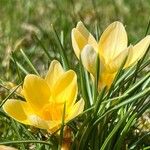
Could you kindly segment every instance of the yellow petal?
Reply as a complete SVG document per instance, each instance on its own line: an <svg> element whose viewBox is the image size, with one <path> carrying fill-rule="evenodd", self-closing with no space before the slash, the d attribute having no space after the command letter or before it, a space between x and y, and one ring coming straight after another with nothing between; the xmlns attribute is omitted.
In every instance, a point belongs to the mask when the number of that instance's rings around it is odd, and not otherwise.
<svg viewBox="0 0 150 150"><path fill-rule="evenodd" d="M98 85L98 89L100 90L104 88L105 87L107 87L109 89L115 77L116 73L113 73L103 72L100 77Z"/></svg>
<svg viewBox="0 0 150 150"><path fill-rule="evenodd" d="M30 107L27 103L27 102L22 101L18 100L11 99L7 101L3 106L4 111L10 116L19 122L23 123L24 124L31 125L41 129L46 129L48 130L57 126L58 124L58 120L56 125L56 122L55 124L51 121L44 120L44 119L37 115L32 111Z"/></svg>
<svg viewBox="0 0 150 150"><path fill-rule="evenodd" d="M92 45L95 51L98 51L98 44L94 37L93 36L87 29L81 21L79 21L76 28L87 40L88 42L88 44Z"/></svg>
<svg viewBox="0 0 150 150"><path fill-rule="evenodd" d="M133 46L129 46L128 48L123 51L115 58L113 59L115 60L110 61L109 64L108 63L105 67L107 71L107 72L112 73L117 72L120 68L122 64L125 60L128 54L129 49L133 48L131 47Z"/></svg>
<svg viewBox="0 0 150 150"><path fill-rule="evenodd" d="M29 116L28 117L29 122L30 120L31 125L41 129L47 129L48 131L49 127L49 122L45 120L34 114Z"/></svg>
<svg viewBox="0 0 150 150"><path fill-rule="evenodd" d="M23 86L23 93L27 102L28 102L35 111L39 112L45 104L49 103L50 94L50 90L48 85L45 80L40 77L39 77L35 75L27 75L25 78Z"/></svg>
<svg viewBox="0 0 150 150"><path fill-rule="evenodd" d="M49 127L48 132L52 134L53 133L57 131L61 126L61 124L62 120L60 121L50 121L49 123Z"/></svg>
<svg viewBox="0 0 150 150"><path fill-rule="evenodd" d="M53 88L54 85L60 77L64 72L64 70L61 65L57 60L53 60L50 65L48 72L45 78L46 81L50 88Z"/></svg>
<svg viewBox="0 0 150 150"><path fill-rule="evenodd" d="M0 150L18 150L18 149L8 146L0 145Z"/></svg>
<svg viewBox="0 0 150 150"><path fill-rule="evenodd" d="M125 67L130 67L130 66L135 64L138 60L140 60L145 53L148 48L150 44L150 35L147 36L139 42L131 49L130 48L129 53L127 61Z"/></svg>
<svg viewBox="0 0 150 150"><path fill-rule="evenodd" d="M87 43L87 41L83 35L75 28L72 30L71 38L72 36L72 45L75 53L78 58L80 58L80 54L83 48Z"/></svg>
<svg viewBox="0 0 150 150"><path fill-rule="evenodd" d="M97 55L96 52L92 46L88 44L89 45L87 45L84 47L82 52L81 53L81 59L84 66L87 70L88 71L92 74L94 75L92 76L95 76L96 66L96 59Z"/></svg>
<svg viewBox="0 0 150 150"><path fill-rule="evenodd" d="M55 121L51 121L47 120L49 121L43 119L40 117L36 115L31 115L28 117L30 122L33 126L37 128L44 129L48 130L49 133L52 133L59 129L61 124L61 120L57 121L53 120Z"/></svg>
<svg viewBox="0 0 150 150"><path fill-rule="evenodd" d="M104 57L105 61L106 65L107 64L123 51L123 50L127 48L127 34L125 29L123 25L123 24L117 21L109 25L103 33L100 39L99 44L99 51L100 55L102 55Z"/></svg>
<svg viewBox="0 0 150 150"><path fill-rule="evenodd" d="M70 108L70 112L68 114L68 118L67 116L66 121L68 121L74 118L79 115L79 114L83 112L85 103L83 99L80 99L77 103L73 104L75 105Z"/></svg>
<svg viewBox="0 0 150 150"><path fill-rule="evenodd" d="M89 32L85 27L82 22L78 22L77 27L73 29L71 34L72 40L72 45L76 55L79 59L80 55L80 54L83 48L86 44L89 44L93 46L96 51L97 51L97 43L94 37Z"/></svg>
<svg viewBox="0 0 150 150"><path fill-rule="evenodd" d="M31 112L31 110L29 106L26 102L18 100L12 99L8 100L7 100L3 106L4 111L10 116L16 120L24 124L26 124L31 125L31 124L28 119L28 116Z"/></svg>
<svg viewBox="0 0 150 150"><path fill-rule="evenodd" d="M71 70L66 72L59 78L59 79L55 85L53 89L53 93L52 91L53 97L52 95L54 102L64 104L66 101L66 105L71 105L75 102L77 95L78 88L77 85L77 77L75 72Z"/></svg>

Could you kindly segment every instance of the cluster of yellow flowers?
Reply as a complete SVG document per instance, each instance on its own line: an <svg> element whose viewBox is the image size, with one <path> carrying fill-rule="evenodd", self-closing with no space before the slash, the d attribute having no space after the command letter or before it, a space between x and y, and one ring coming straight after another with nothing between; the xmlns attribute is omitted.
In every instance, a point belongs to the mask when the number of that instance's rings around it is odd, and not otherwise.
<svg viewBox="0 0 150 150"><path fill-rule="evenodd" d="M100 39L98 43L93 36L89 32L85 27L82 22L78 22L77 26L72 31L72 42L73 48L77 57L79 58L81 56L82 61L85 68L95 77L96 71L96 59L97 55L99 56L100 60L100 66L99 89L100 89L106 86L109 88L118 70L125 59L127 56L127 60L124 66L124 68L126 68L136 64L137 61L142 58L142 57L146 51L150 44L150 35L147 36L138 43L135 45L129 45L128 47L128 41L127 34L125 28L121 22L116 21L109 25L103 33L100 38Z"/></svg>
<svg viewBox="0 0 150 150"><path fill-rule="evenodd" d="M4 111L10 116L16 120L24 124L35 126L35 127L48 130L51 133L55 131L60 128L62 121L63 116L65 124L80 114L84 109L84 100L82 99L76 102L78 91L77 78L76 73L72 70L64 71L61 65L57 60L53 60L50 65L47 75L44 79L36 75L30 74L25 77L21 93L26 101L23 101L15 99L11 99L7 100L3 107ZM82 22L78 22L77 26L72 31L72 43L74 51L77 57L81 59L84 66L91 74L94 78L96 74L96 59L98 55L100 59L100 75L98 84L99 86L99 90L106 86L109 88L119 68L127 56L127 60L124 67L125 68L129 67L133 65L143 56L150 44L150 35L147 36L134 46L128 46L127 35L125 28L122 23L116 21L108 26L100 38L98 43L93 36L89 32L85 27Z"/></svg>

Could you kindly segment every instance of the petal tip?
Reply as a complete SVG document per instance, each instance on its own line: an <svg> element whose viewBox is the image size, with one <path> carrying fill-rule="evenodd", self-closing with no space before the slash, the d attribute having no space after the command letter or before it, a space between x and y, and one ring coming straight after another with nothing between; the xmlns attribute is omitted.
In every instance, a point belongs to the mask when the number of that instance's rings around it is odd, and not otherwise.
<svg viewBox="0 0 150 150"><path fill-rule="evenodd" d="M83 22L81 21L78 22L76 27L79 28L77 27L83 26Z"/></svg>
<svg viewBox="0 0 150 150"><path fill-rule="evenodd" d="M58 60L54 59L55 60L51 61L50 67L55 68L58 64L62 69L62 66L60 62Z"/></svg>
<svg viewBox="0 0 150 150"><path fill-rule="evenodd" d="M24 81L24 82L31 78L37 78L38 76L34 74L29 74L25 76Z"/></svg>
<svg viewBox="0 0 150 150"><path fill-rule="evenodd" d="M71 36L72 35L75 33L76 29L77 28L73 28L71 32Z"/></svg>
<svg viewBox="0 0 150 150"><path fill-rule="evenodd" d="M118 21L114 21L112 24L114 23L115 25L119 25L124 26L122 22Z"/></svg>

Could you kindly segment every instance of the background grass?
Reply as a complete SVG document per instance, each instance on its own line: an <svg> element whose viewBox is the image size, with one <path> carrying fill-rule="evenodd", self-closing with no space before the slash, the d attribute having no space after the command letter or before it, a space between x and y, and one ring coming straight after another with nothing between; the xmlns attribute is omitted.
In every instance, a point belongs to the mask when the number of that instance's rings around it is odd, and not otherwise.
<svg viewBox="0 0 150 150"><path fill-rule="evenodd" d="M50 60L45 54L41 46L38 41L34 38L33 34L36 34L41 41L46 50L49 52L51 59L55 58L59 59L59 54L57 54L60 49L55 39L55 35L51 25L52 23L60 37L61 31L63 31L64 37L64 47L67 54L68 59L74 64L74 60L76 58L72 52L72 48L70 36L72 28L76 25L77 21L82 20L88 28L95 36L96 30L96 25L100 34L105 29L107 25L116 20L122 21L126 27L127 33L128 31L129 43L135 44L139 40L145 35L146 29L150 15L150 0L104 0L106 1L100 0L48 0L0 0L0 62L1 60L0 69L0 77L7 81L15 80L15 74L16 70L10 59L11 52L15 50L15 52L18 61L21 59L21 64L25 66L25 62L20 55L19 49L22 48L31 60L37 69L41 71L45 70L43 64L48 64ZM72 59L72 54L73 56L74 59Z"/></svg>
<svg viewBox="0 0 150 150"><path fill-rule="evenodd" d="M24 58L20 50L20 47L28 57L34 66L41 75L44 75L48 67L51 60L57 58L55 59L61 60L60 57L59 52L61 48L59 44L55 33L52 27L54 27L58 35L62 40L63 46L71 68L78 70L77 65L77 60L73 52L71 41L71 30L76 24L79 20L83 21L89 30L97 38L96 32L98 29L98 34L100 35L107 25L114 21L118 20L124 23L128 32L129 42L133 44L140 40L145 35L147 26L150 18L150 1L148 0L88 0L0 0L0 69L0 79L7 82L11 81L17 84L20 83L17 70L15 63L16 62L23 66L24 72L21 72L21 77L23 78L26 72L35 73L35 71L27 62ZM19 135L11 133L9 124L6 119L0 117L0 136L2 133L5 138L7 134L7 140L17 139ZM4 88L0 88L0 99L4 99L8 93ZM24 129L24 126L19 126L16 132L20 132L20 130ZM13 124L10 126L15 129L17 125L12 120ZM13 59L15 59L15 62L11 60L12 54L13 51ZM142 142L149 143L149 139ZM32 131L38 135L38 131ZM27 133L27 136L31 137L33 136ZM7 84L9 88L12 85ZM45 49L48 54L46 56ZM143 76L145 75L143 71Z"/></svg>

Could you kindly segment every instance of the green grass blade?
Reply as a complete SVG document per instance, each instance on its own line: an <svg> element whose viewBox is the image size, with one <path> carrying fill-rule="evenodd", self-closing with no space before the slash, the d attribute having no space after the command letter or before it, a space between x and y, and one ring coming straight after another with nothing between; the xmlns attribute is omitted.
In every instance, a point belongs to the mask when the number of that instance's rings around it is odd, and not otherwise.
<svg viewBox="0 0 150 150"><path fill-rule="evenodd" d="M31 62L28 57L21 48L20 51L22 55L30 67L36 75L40 75L39 74Z"/></svg>
<svg viewBox="0 0 150 150"><path fill-rule="evenodd" d="M118 138L116 143L114 147L115 150L120 150L122 146L123 141L124 141L127 134L132 125L135 123L136 115L135 113L134 116L133 114L127 122L119 137Z"/></svg>
<svg viewBox="0 0 150 150"><path fill-rule="evenodd" d="M16 64L21 71L26 75L29 74L29 70L28 72L17 60L14 60L11 56L11 60L15 63L16 61Z"/></svg>
<svg viewBox="0 0 150 150"><path fill-rule="evenodd" d="M59 50L60 55L65 69L68 70L69 68L69 66L67 56L65 52L65 50L63 46L61 41L62 41L64 40L60 40L59 36L54 26L52 24L52 28L54 32L56 39L60 47ZM61 39L63 38L62 36Z"/></svg>
<svg viewBox="0 0 150 150"><path fill-rule="evenodd" d="M63 113L62 116L62 120L60 132L60 137L58 150L61 150L63 142L64 132L65 121L66 109L66 103L64 103Z"/></svg>
<svg viewBox="0 0 150 150"><path fill-rule="evenodd" d="M1 108L6 101L11 97L20 86L22 83L20 83L13 91L12 89L12 93L11 91L8 96L1 102L0 107Z"/></svg>
<svg viewBox="0 0 150 150"><path fill-rule="evenodd" d="M48 142L40 140L15 140L17 141L12 141L0 142L0 145L4 145L13 144L17 144L24 143L22 144L28 143L26 144L31 143L38 143L47 145L52 146L52 143L50 142Z"/></svg>
<svg viewBox="0 0 150 150"><path fill-rule="evenodd" d="M149 132L145 134L139 139L139 140L132 144L129 148L129 150L134 150L138 144L139 144L141 140L144 140L142 139L150 135L150 132Z"/></svg>
<svg viewBox="0 0 150 150"><path fill-rule="evenodd" d="M42 42L35 33L34 35L33 33L33 37L38 43L41 47L42 49L50 60L52 60L52 58L50 54L47 49L47 47L46 49Z"/></svg>
<svg viewBox="0 0 150 150"><path fill-rule="evenodd" d="M16 134L17 134L17 138L20 140L24 140L23 139L20 134L18 128L17 123L12 119L11 118L12 125ZM25 147L23 143L20 143L20 146L22 150L25 150Z"/></svg>
<svg viewBox="0 0 150 150"><path fill-rule="evenodd" d="M111 138L113 138L113 137L116 133L122 124L126 119L129 114L129 112L127 113L126 114L115 126L106 139L100 149L101 150L105 150L106 149L109 142L110 142Z"/></svg>
<svg viewBox="0 0 150 150"><path fill-rule="evenodd" d="M96 76L94 82L94 93L93 91L94 95L93 97L94 103L95 103L97 99L98 89L99 75L100 68L100 64L99 55L97 55L96 60L96 67L95 65L96 69Z"/></svg>

